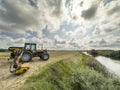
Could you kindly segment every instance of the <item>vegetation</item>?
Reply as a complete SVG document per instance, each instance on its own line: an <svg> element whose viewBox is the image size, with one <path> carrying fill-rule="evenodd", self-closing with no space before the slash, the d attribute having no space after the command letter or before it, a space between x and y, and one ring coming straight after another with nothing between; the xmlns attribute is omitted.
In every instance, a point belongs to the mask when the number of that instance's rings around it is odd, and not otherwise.
<svg viewBox="0 0 120 90"><path fill-rule="evenodd" d="M10 52L0 52L0 60L8 60Z"/></svg>
<svg viewBox="0 0 120 90"><path fill-rule="evenodd" d="M9 50L7 49L0 49L0 52L7 52Z"/></svg>
<svg viewBox="0 0 120 90"><path fill-rule="evenodd" d="M99 55L112 58L113 59L115 59L120 60L120 50L116 51L112 50L93 50L95 49L89 51L87 52L94 56L98 56Z"/></svg>
<svg viewBox="0 0 120 90"><path fill-rule="evenodd" d="M103 66L93 58L89 56L83 55L85 54L78 53L78 54L74 56L71 58L65 59L51 65L43 69L43 70L41 73L38 69L38 72L37 72L30 77L29 77L25 83L24 87L20 88L20 90L120 90L120 82L119 80L112 77L108 74L104 66Z"/></svg>

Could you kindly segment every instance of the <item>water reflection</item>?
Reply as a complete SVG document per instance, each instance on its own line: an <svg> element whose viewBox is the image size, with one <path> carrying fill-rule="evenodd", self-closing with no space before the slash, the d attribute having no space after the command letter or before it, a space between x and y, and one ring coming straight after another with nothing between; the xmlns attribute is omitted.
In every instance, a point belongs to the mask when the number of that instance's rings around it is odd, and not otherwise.
<svg viewBox="0 0 120 90"><path fill-rule="evenodd" d="M107 68L109 72L114 73L116 75L120 77L120 61L109 59L111 58L107 58L102 56L97 56L99 57L95 57L97 61L98 61ZM91 55L86 52L82 52L85 54L91 56Z"/></svg>
<svg viewBox="0 0 120 90"><path fill-rule="evenodd" d="M97 62L98 61L103 65L112 73L117 74L115 75L120 76L120 63L118 63L119 61L116 62L113 60L112 59L101 56L97 56L99 57L96 57Z"/></svg>

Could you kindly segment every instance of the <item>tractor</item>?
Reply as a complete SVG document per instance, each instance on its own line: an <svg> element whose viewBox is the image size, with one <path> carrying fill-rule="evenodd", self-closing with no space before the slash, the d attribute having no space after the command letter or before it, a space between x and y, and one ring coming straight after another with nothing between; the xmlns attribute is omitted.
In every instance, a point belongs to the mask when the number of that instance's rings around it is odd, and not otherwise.
<svg viewBox="0 0 120 90"><path fill-rule="evenodd" d="M9 69L11 73L18 74L19 74L23 73L29 69L29 63L27 63L31 61L33 57L40 57L40 60L41 58L44 62L45 61L49 59L49 53L48 55L47 50L42 50L44 49L38 50L36 48L36 43L25 43L24 47L9 47L8 50L11 51L10 58L11 59L13 59L13 61L10 65Z"/></svg>
<svg viewBox="0 0 120 90"><path fill-rule="evenodd" d="M41 58L44 62L45 61L49 59L49 53L48 55L46 48L44 51L43 49L39 50L36 49L36 43L25 43L24 47L9 47L8 50L11 51L10 58L10 59L14 59L16 55L17 54L21 52L21 51L25 51L24 52L21 58L21 61L26 62L27 62L31 61L33 57L40 57L40 60Z"/></svg>

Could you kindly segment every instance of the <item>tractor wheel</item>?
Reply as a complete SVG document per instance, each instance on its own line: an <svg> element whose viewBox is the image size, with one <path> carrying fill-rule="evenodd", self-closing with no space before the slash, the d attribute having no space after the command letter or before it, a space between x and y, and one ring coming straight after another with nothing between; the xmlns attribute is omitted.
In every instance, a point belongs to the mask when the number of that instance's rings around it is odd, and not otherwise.
<svg viewBox="0 0 120 90"><path fill-rule="evenodd" d="M49 59L49 54L45 52L46 53L42 53L40 58L45 61Z"/></svg>
<svg viewBox="0 0 120 90"><path fill-rule="evenodd" d="M32 59L32 53L29 51L24 51L21 59L21 62L30 62Z"/></svg>

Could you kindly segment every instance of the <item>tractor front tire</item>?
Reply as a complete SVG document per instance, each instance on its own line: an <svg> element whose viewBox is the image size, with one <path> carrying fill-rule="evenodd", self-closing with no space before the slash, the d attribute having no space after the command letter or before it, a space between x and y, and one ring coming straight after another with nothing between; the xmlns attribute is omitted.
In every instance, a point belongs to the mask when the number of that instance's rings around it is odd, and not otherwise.
<svg viewBox="0 0 120 90"><path fill-rule="evenodd" d="M41 54L40 58L44 61L48 60L49 58L49 54L45 52Z"/></svg>
<svg viewBox="0 0 120 90"><path fill-rule="evenodd" d="M29 51L24 51L22 57L21 58L21 62L30 62L32 59L32 53Z"/></svg>

